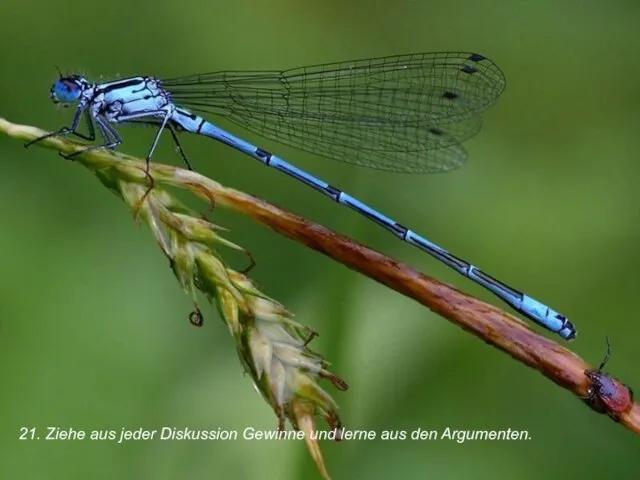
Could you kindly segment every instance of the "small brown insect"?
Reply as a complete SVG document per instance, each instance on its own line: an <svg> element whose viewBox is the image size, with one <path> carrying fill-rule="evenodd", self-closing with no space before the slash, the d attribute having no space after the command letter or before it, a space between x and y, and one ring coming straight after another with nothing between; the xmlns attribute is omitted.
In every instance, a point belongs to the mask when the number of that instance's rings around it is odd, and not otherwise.
<svg viewBox="0 0 640 480"><path fill-rule="evenodd" d="M634 395L632 389L615 378L601 371L609 361L611 352L610 343L606 337L607 347L606 355L597 369L589 369L584 372L587 377L591 380L591 385L588 390L587 394L583 399L591 408L600 413L605 413L615 421L619 421L619 415L630 410L634 402Z"/></svg>

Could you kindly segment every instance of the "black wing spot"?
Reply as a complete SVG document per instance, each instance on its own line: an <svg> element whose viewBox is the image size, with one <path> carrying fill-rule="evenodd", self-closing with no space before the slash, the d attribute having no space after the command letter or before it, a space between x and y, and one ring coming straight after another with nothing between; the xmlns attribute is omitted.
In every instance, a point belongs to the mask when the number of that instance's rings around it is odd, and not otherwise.
<svg viewBox="0 0 640 480"><path fill-rule="evenodd" d="M449 91L445 91L442 95L442 98L453 100L453 99L457 99L459 96L457 93Z"/></svg>
<svg viewBox="0 0 640 480"><path fill-rule="evenodd" d="M479 62L483 60L485 60L486 57L476 53L473 53L469 58L469 60L475 62Z"/></svg>
<svg viewBox="0 0 640 480"><path fill-rule="evenodd" d="M437 136L441 136L445 135L445 132L443 130L436 128L429 128L428 131L430 133Z"/></svg>
<svg viewBox="0 0 640 480"><path fill-rule="evenodd" d="M461 70L463 73L472 74L478 72L477 68L476 68L472 66L466 65L462 67Z"/></svg>

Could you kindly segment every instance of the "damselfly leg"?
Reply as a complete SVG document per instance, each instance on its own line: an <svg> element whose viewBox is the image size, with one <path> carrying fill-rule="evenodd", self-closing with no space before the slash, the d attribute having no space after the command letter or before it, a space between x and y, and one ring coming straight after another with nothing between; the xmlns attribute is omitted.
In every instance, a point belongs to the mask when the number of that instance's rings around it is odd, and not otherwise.
<svg viewBox="0 0 640 480"><path fill-rule="evenodd" d="M64 127L55 132L47 134L25 143L24 147L27 148L34 144L35 144L49 138L72 135L88 141L96 141L95 131L91 117L86 111L86 107L78 107L75 114L71 127ZM88 136L78 131L81 118L84 113L88 132Z"/></svg>
<svg viewBox="0 0 640 480"><path fill-rule="evenodd" d="M193 170L184 150L179 140L175 127L169 122L163 127L168 129L176 146L178 152L182 158L188 170ZM131 120L126 123L131 124L153 126L158 128L162 127L163 122L159 121L147 120Z"/></svg>
<svg viewBox="0 0 640 480"><path fill-rule="evenodd" d="M65 159L72 160L79 155L93 151L104 149L114 149L122 144L122 139L118 133L102 115L95 116L95 118L100 132L105 143L98 145L90 146L70 154L61 154Z"/></svg>

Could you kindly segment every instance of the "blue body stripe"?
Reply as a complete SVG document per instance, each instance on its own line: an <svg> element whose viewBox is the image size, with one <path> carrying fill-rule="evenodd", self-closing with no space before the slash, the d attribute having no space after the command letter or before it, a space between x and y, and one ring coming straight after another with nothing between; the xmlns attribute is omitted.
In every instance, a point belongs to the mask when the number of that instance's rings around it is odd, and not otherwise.
<svg viewBox="0 0 640 480"><path fill-rule="evenodd" d="M566 339L573 339L577 333L574 325L565 317L546 305L523 293L506 285L465 261L459 258L350 195L336 188L280 158L269 153L197 116L195 123L203 122L201 128L191 131L210 137L234 148L310 186L336 201L347 206L390 231L396 236L426 252L455 270L462 275L483 286L521 313L540 325L560 335Z"/></svg>

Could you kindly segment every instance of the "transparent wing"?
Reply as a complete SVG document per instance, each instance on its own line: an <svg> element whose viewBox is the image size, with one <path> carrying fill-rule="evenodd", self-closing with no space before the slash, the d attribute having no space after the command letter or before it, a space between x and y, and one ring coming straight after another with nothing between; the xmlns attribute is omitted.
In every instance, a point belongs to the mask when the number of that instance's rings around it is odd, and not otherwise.
<svg viewBox="0 0 640 480"><path fill-rule="evenodd" d="M304 67L281 71L235 72L229 71L195 75L162 81L163 86L170 92L175 103L195 111L215 114L226 118L250 131L284 144L322 156L350 164L399 172L445 172L461 166L466 161L466 152L461 143L479 132L481 125L481 113L494 103L505 87L505 79L499 68L490 60L478 54L458 52L413 54Z"/></svg>

